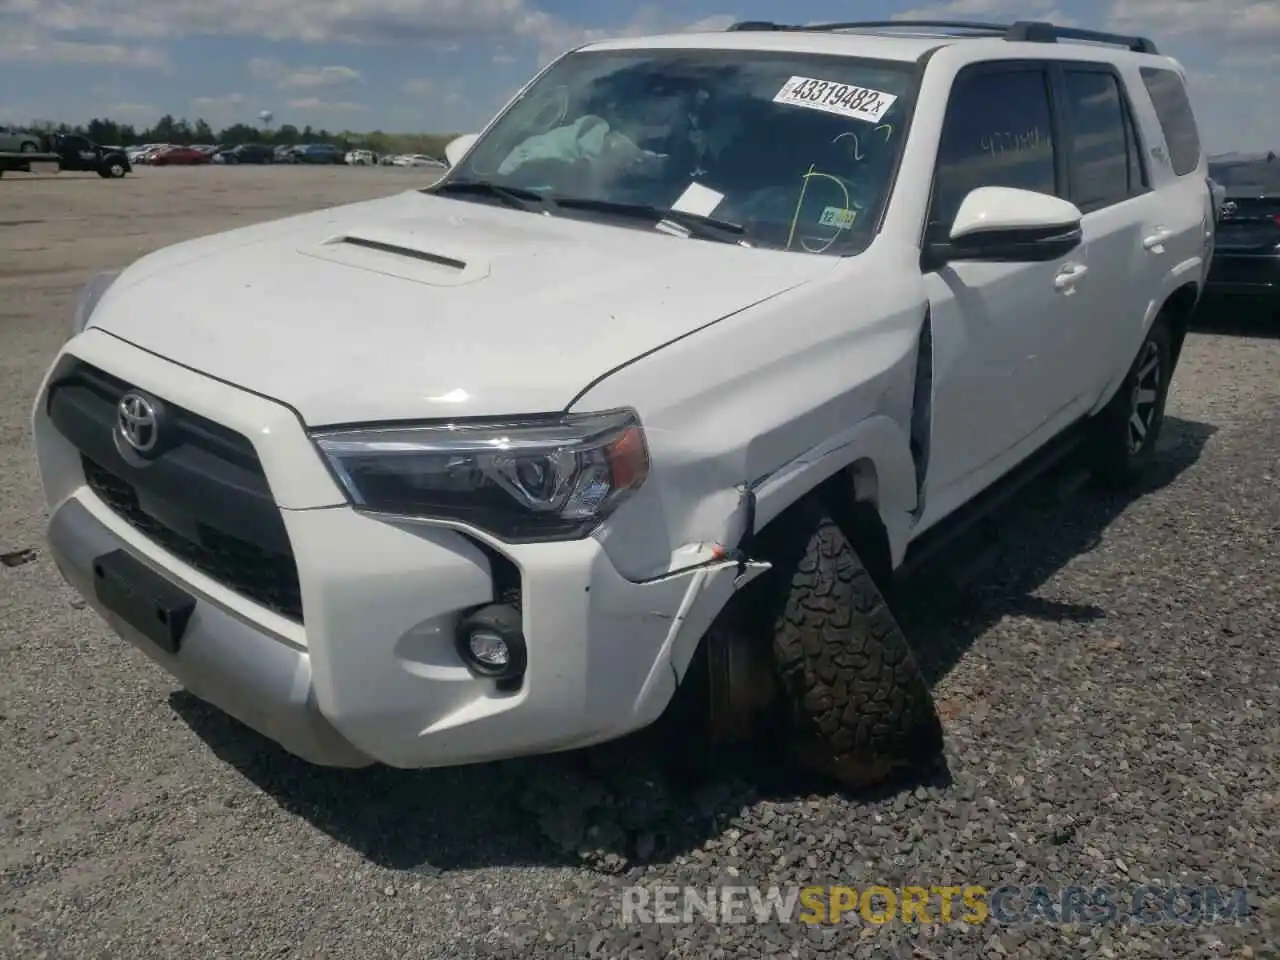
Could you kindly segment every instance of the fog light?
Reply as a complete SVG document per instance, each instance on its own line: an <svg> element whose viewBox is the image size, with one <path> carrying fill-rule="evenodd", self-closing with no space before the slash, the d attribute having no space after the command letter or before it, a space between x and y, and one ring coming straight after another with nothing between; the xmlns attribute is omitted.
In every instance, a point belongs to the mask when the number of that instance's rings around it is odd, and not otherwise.
<svg viewBox="0 0 1280 960"><path fill-rule="evenodd" d="M518 610L507 604L491 604L469 614L459 623L456 637L459 654L470 669L480 676L507 681L519 679L524 674L527 664L527 650L522 632L522 617Z"/></svg>
<svg viewBox="0 0 1280 960"><path fill-rule="evenodd" d="M510 651L505 641L495 633L481 629L472 632L468 638L471 657L477 662L496 669L506 668L510 661Z"/></svg>

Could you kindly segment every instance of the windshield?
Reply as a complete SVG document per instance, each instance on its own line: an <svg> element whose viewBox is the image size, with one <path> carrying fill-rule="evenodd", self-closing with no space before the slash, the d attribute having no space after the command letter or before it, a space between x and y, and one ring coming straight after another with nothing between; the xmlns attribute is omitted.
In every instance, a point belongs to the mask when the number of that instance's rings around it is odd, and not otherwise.
<svg viewBox="0 0 1280 960"><path fill-rule="evenodd" d="M590 217L653 230L653 222L619 217L626 210L672 210L690 217L704 217L743 228L735 243L817 254L848 255L864 248L876 229L903 143L915 65L794 53L790 52L654 50L572 53L555 64L511 106L435 189L472 202L502 202L492 191L450 191L448 184L477 181L514 191L596 203L545 204L551 214Z"/></svg>

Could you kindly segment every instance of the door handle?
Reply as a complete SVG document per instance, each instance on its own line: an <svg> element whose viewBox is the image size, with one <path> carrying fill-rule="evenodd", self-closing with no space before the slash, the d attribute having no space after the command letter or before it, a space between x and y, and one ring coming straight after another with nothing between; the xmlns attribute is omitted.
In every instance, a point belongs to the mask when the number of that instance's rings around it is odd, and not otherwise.
<svg viewBox="0 0 1280 960"><path fill-rule="evenodd" d="M1055 291L1071 293L1076 283L1088 272L1088 267L1081 264L1067 264L1054 276L1053 285Z"/></svg>
<svg viewBox="0 0 1280 960"><path fill-rule="evenodd" d="M1172 231L1163 227L1158 227L1153 233L1144 238L1142 244L1144 250L1155 252L1163 252L1163 245L1172 235Z"/></svg>

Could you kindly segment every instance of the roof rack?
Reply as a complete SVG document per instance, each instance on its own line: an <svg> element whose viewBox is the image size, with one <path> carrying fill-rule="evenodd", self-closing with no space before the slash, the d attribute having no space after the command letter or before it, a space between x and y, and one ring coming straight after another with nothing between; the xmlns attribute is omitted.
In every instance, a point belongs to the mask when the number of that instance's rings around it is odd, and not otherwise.
<svg viewBox="0 0 1280 960"><path fill-rule="evenodd" d="M928 29L946 36L997 36L1011 42L1056 43L1061 40L1076 41L1122 46L1134 52L1155 54L1159 52L1154 42L1148 38L1059 26L1049 22L1019 21L1012 24L947 20L891 20L887 21L858 21L805 25L779 24L767 21L743 21L727 27L728 31L779 31L814 32L899 29L910 30Z"/></svg>

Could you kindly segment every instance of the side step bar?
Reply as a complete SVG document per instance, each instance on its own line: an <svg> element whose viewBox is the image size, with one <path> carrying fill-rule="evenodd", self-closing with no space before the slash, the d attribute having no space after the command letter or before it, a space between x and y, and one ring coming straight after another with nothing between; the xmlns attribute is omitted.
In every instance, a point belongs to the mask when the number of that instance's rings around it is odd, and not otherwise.
<svg viewBox="0 0 1280 960"><path fill-rule="evenodd" d="M927 531L910 544L903 562L894 573L895 579L908 577L937 558L967 534L973 533L977 527L1026 489L1031 483L1044 476L1082 448L1086 438L1087 421L1081 421L1051 441L1004 477L968 503ZM1080 477L1072 476L1063 481L1074 491L1081 485Z"/></svg>

